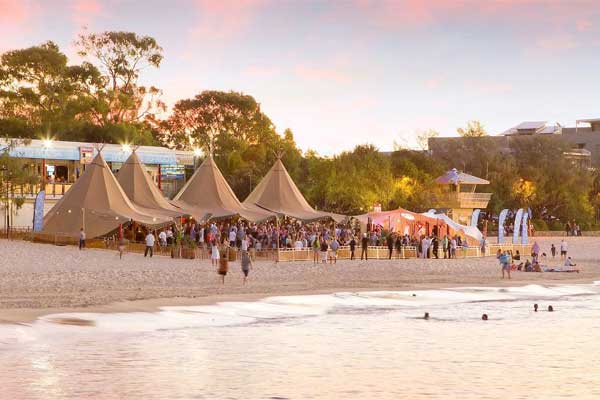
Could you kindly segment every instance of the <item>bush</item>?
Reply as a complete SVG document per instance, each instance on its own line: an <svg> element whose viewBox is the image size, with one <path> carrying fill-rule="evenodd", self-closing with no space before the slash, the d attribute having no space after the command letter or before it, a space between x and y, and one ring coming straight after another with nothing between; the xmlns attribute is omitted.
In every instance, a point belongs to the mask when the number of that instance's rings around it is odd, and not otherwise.
<svg viewBox="0 0 600 400"><path fill-rule="evenodd" d="M533 222L534 227L536 231L548 231L549 229L548 225L545 220L539 219L534 219Z"/></svg>

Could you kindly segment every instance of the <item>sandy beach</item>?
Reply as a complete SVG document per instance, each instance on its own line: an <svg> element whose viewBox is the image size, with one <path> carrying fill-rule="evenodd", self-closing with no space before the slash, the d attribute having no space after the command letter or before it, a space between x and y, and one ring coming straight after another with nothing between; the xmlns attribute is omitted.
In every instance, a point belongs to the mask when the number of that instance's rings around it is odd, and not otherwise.
<svg viewBox="0 0 600 400"><path fill-rule="evenodd" d="M275 295L329 293L337 291L382 290L400 290L468 286L490 286L538 284L549 285L568 282L587 283L600 279L600 251L597 237L568 238L569 253L584 270L580 273L536 273L514 272L512 281L501 279L497 260L493 257L446 260L442 259L377 260L371 261L339 261L336 265L298 262L280 263L262 261L254 264L248 284L242 285L242 274L239 263L231 264L224 286L209 260L175 260L160 256L145 258L139 254L127 254L120 261L117 252L92 249L81 251L72 246L62 247L18 241L0 240L2 255L0 263L0 322L29 322L41 315L71 311L107 312L152 311L161 306L176 305L198 305L227 300L250 300ZM560 238L536 238L544 252L549 254L550 243L559 246ZM558 257L554 260L550 257L549 265L556 267L563 265Z"/></svg>

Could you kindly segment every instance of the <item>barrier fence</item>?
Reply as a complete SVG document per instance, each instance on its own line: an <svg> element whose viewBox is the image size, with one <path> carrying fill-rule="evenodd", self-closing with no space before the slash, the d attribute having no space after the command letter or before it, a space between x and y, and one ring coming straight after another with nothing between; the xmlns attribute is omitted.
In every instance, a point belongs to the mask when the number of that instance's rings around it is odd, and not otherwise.
<svg viewBox="0 0 600 400"><path fill-rule="evenodd" d="M321 260L321 251L316 254L312 248L289 248L258 250L251 248L250 252L253 259L258 260L267 260L283 262L304 261L312 261L316 257ZM518 244L506 243L504 244L491 244L486 247L485 252L478 246L464 246L456 249L454 258L471 258L496 256L498 250L505 251L519 252L523 257L531 254L531 244ZM47 243L60 246L73 245L78 245L78 239L67 235L32 232L30 228L12 227L9 235L10 239L31 241L38 243ZM193 259L211 259L210 250L207 246L196 247L182 246L161 246L157 244L153 248L154 255ZM109 238L86 239L86 247L118 251L118 241ZM398 259L419 258L418 249L413 246L403 246L399 249L393 249L391 259ZM390 259L390 252L387 246L368 246L366 257L373 260ZM125 252L144 254L146 246L144 242L134 242L125 240ZM336 251L339 260L351 259L352 253L349 246L342 246ZM233 249L228 249L228 258L234 262L237 258L237 251ZM356 246L354 253L354 259L360 259L362 254L362 247ZM444 254L440 247L438 257L443 258ZM433 251L430 247L430 257L434 258ZM332 251L328 251L328 257L332 255Z"/></svg>

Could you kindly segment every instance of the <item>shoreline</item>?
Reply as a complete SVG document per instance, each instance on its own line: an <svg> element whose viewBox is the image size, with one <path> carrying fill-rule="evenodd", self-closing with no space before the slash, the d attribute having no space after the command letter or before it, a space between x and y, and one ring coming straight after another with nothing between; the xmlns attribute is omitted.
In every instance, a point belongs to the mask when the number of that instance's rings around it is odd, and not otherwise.
<svg viewBox="0 0 600 400"><path fill-rule="evenodd" d="M449 290L467 287L520 287L530 285L537 285L549 287L571 284L579 285L592 284L596 280L600 280L600 275L595 279L583 278L538 281L534 282L524 280L508 279L492 284L487 283L462 285L456 284L425 284L401 287L389 287L383 286L375 287L315 289L302 291L258 293L249 293L237 294L233 293L192 297L161 297L138 300L124 301L84 307L29 308L0 309L0 325L30 325L40 318L52 315L79 313L96 313L100 314L123 313L153 313L160 312L163 307L214 305L223 302L255 302L269 297L290 296L305 296L337 293L342 292L389 291L407 291L438 290L445 289Z"/></svg>
<svg viewBox="0 0 600 400"><path fill-rule="evenodd" d="M288 262L258 261L251 271L248 284L242 285L242 273L239 263L230 264L224 286L209 260L175 260L165 257L144 258L141 254L126 254L121 261L116 252L97 249L80 251L75 247L60 247L47 244L0 240L0 245L4 251L0 261L0 323L30 323L45 315L65 313L98 313L155 312L166 306L204 305L228 301L251 301L274 296L328 294L339 292L378 291L402 291L466 287L493 287L533 285L588 284L600 280L600 238L580 237L568 239L569 253L583 269L581 273L551 273L513 272L513 280L502 280L499 266L496 257L456 259L422 259L354 261L341 260L336 264L314 264L310 262ZM552 244L559 245L562 238L535 238L546 253ZM558 257L548 262L549 266L558 266L561 262Z"/></svg>

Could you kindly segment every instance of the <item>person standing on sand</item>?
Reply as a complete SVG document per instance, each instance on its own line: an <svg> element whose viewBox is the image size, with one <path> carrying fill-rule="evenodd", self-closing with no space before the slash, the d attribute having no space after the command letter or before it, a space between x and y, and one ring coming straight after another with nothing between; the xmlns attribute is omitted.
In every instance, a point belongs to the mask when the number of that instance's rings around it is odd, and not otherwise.
<svg viewBox="0 0 600 400"><path fill-rule="evenodd" d="M394 248L394 238L392 234L391 234L387 237L386 242L387 240L387 246L389 251L389 255L388 259L391 260Z"/></svg>
<svg viewBox="0 0 600 400"><path fill-rule="evenodd" d="M564 259L566 259L567 255L568 246L564 239L562 240L561 241L560 248L561 260Z"/></svg>
<svg viewBox="0 0 600 400"><path fill-rule="evenodd" d="M86 244L86 235L84 231L83 226L80 230L79 237L79 250L83 250L85 248Z"/></svg>
<svg viewBox="0 0 600 400"><path fill-rule="evenodd" d="M364 233L362 238L361 241L361 260L363 260L363 255L366 261L367 259L368 261L368 248L369 240L367 236L367 233Z"/></svg>
<svg viewBox="0 0 600 400"><path fill-rule="evenodd" d="M435 259L439 259L439 240L437 236L434 236L432 240L433 252Z"/></svg>
<svg viewBox="0 0 600 400"><path fill-rule="evenodd" d="M241 268L244 275L243 282L243 284L246 284L249 272L249 270L253 267L253 263L252 260L247 251L242 251L241 260Z"/></svg>
<svg viewBox="0 0 600 400"><path fill-rule="evenodd" d="M322 238L320 248L321 255L321 259L322 263L326 264L327 262L327 258L328 250L329 246L325 238Z"/></svg>
<svg viewBox="0 0 600 400"><path fill-rule="evenodd" d="M126 244L125 237L124 239L123 235L120 235L119 242L118 241L119 258L122 259L122 256L125 250Z"/></svg>
<svg viewBox="0 0 600 400"><path fill-rule="evenodd" d="M450 242L450 245L449 258L456 258L457 241L455 237L454 236Z"/></svg>
<svg viewBox="0 0 600 400"><path fill-rule="evenodd" d="M501 267L502 274L502 278L503 280L505 276L505 272L507 273L509 281L511 278L510 258L507 251L506 250L503 254L499 249L498 252L499 253L498 257Z"/></svg>
<svg viewBox="0 0 600 400"><path fill-rule="evenodd" d="M225 282L225 276L227 275L228 269L229 254L228 253L229 248L225 242L224 242L221 247L221 251L223 255L224 256L219 259L219 263L218 274L221 275L223 285Z"/></svg>
<svg viewBox="0 0 600 400"><path fill-rule="evenodd" d="M313 262L315 266L318 262L318 256L319 258L320 245L319 238L316 234L315 237L312 243L313 255Z"/></svg>
<svg viewBox="0 0 600 400"><path fill-rule="evenodd" d="M213 267L219 266L218 265L220 257L219 250L219 249L217 245L216 239L213 239L211 243L211 263Z"/></svg>
<svg viewBox="0 0 600 400"><path fill-rule="evenodd" d="M556 253L556 248L554 244L551 245L551 251L552 257L554 260Z"/></svg>
<svg viewBox="0 0 600 400"><path fill-rule="evenodd" d="M448 254L449 240L447 235L444 235L443 239L442 240L443 257L444 259L448 258Z"/></svg>
<svg viewBox="0 0 600 400"><path fill-rule="evenodd" d="M353 260L354 260L355 256L355 253L356 241L353 235L349 243L350 251L350 259Z"/></svg>
<svg viewBox="0 0 600 400"><path fill-rule="evenodd" d="M330 244L330 263L336 264L337 262L337 250L339 249L340 245L336 237L334 237Z"/></svg>
<svg viewBox="0 0 600 400"><path fill-rule="evenodd" d="M150 254L150 258L154 257L153 256L153 249L155 241L155 238L151 231L148 231L148 233L145 238L146 247L145 248L144 257L147 257L148 254Z"/></svg>

